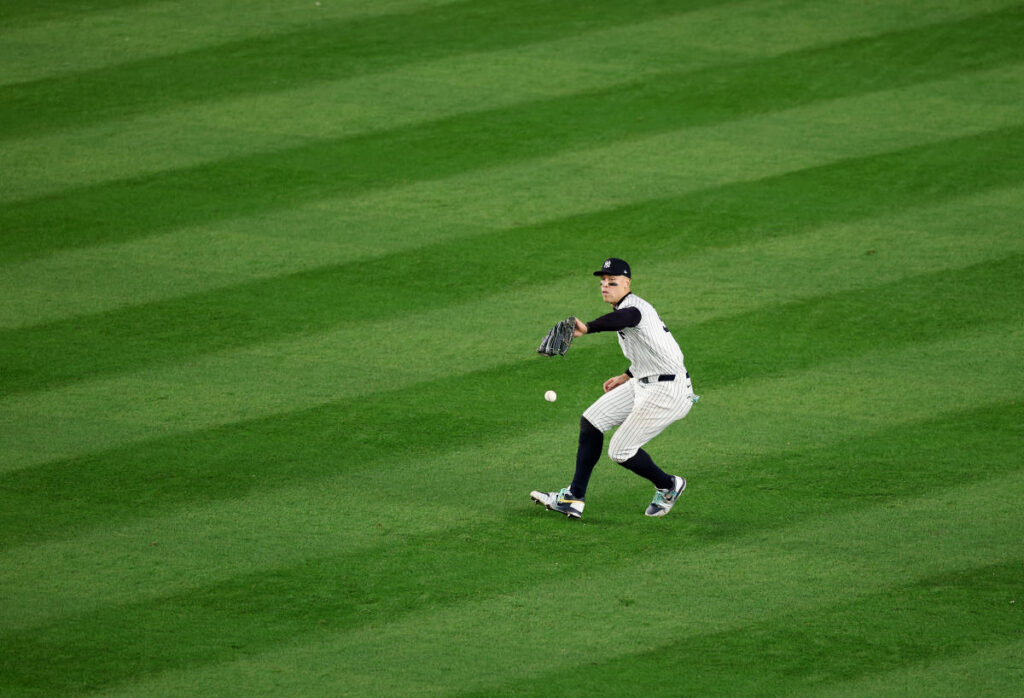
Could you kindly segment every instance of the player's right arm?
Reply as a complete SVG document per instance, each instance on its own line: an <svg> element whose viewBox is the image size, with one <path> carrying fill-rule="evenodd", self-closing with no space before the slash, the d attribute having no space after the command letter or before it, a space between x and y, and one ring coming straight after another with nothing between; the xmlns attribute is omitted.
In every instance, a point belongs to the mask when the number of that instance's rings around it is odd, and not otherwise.
<svg viewBox="0 0 1024 698"><path fill-rule="evenodd" d="M608 392L613 389L629 381L631 377L628 373L624 373L609 379L603 384L604 392Z"/></svg>
<svg viewBox="0 0 1024 698"><path fill-rule="evenodd" d="M577 318L577 331L576 336L598 332L618 331L627 328L636 327L640 322L642 318L640 310L636 306L617 309L590 322L583 324ZM607 392L629 381L632 376L627 372L608 379L603 384L604 392Z"/></svg>

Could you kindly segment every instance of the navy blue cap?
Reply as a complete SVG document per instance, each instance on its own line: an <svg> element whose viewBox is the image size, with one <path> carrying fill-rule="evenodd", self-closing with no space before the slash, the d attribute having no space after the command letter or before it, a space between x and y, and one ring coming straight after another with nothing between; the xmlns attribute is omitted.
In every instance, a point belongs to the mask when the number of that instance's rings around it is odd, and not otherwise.
<svg viewBox="0 0 1024 698"><path fill-rule="evenodd" d="M606 275L631 277L631 272L629 264L624 260L617 258L607 258L603 264L602 269L594 272L594 276L601 276Z"/></svg>

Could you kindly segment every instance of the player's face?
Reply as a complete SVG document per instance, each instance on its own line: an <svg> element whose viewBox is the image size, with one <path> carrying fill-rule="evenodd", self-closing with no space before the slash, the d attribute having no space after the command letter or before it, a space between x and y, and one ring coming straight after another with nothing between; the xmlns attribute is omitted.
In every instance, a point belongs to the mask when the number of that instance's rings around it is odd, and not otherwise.
<svg viewBox="0 0 1024 698"><path fill-rule="evenodd" d="M603 275L601 278L601 292L603 300L613 305L619 302L629 292L630 286L630 278L625 276L619 276Z"/></svg>

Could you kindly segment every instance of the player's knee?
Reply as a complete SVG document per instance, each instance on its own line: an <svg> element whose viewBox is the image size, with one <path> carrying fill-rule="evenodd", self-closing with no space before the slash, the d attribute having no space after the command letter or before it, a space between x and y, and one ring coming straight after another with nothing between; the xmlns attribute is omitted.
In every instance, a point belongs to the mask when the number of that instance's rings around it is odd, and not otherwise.
<svg viewBox="0 0 1024 698"><path fill-rule="evenodd" d="M619 442L614 437L609 445L608 454L611 460L619 464L626 462L636 454L638 450L637 446Z"/></svg>
<svg viewBox="0 0 1024 698"><path fill-rule="evenodd" d="M580 431L579 438L580 442L597 440L602 441L603 439L603 433L598 429L584 416L580 419Z"/></svg>
<svg viewBox="0 0 1024 698"><path fill-rule="evenodd" d="M604 434L595 427L585 418L581 418L579 437L579 446L595 454L595 459L601 452Z"/></svg>

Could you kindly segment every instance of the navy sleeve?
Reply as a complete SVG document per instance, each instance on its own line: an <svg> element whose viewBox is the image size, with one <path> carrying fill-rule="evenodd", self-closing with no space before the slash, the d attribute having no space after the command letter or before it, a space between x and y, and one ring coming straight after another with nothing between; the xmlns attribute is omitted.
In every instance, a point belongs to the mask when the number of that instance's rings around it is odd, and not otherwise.
<svg viewBox="0 0 1024 698"><path fill-rule="evenodd" d="M637 307L626 307L614 311L589 322L586 325L589 333L594 332L616 331L630 327L636 327L640 322L642 317L641 312Z"/></svg>

